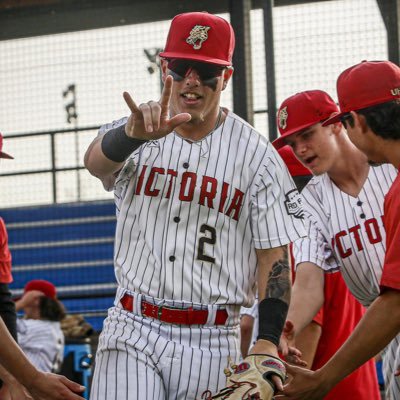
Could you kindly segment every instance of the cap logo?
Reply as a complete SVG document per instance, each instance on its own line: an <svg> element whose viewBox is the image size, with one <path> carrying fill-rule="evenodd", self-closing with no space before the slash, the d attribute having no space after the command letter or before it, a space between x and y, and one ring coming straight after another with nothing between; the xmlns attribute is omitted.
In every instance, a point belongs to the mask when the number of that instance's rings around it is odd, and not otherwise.
<svg viewBox="0 0 400 400"><path fill-rule="evenodd" d="M207 40L208 38L208 30L211 28L207 26L195 25L190 32L190 34L186 41L188 44L193 45L194 50L199 50L202 46L203 42Z"/></svg>
<svg viewBox="0 0 400 400"><path fill-rule="evenodd" d="M391 94L394 96L399 96L400 94L400 88L393 88L395 89L391 89Z"/></svg>
<svg viewBox="0 0 400 400"><path fill-rule="evenodd" d="M284 130L287 126L287 119L288 117L287 106L283 108L279 111L278 117L279 123L279 127Z"/></svg>

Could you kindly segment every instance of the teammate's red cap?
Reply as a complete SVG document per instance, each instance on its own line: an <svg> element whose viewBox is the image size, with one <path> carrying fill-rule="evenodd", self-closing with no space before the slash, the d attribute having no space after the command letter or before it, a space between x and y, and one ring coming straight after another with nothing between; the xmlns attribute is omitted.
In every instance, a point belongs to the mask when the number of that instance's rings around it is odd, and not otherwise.
<svg viewBox="0 0 400 400"><path fill-rule="evenodd" d="M278 151L281 157L284 161L292 177L299 176L303 176L312 175L312 172L307 168L298 160L293 151L291 147L287 145L283 146Z"/></svg>
<svg viewBox="0 0 400 400"><path fill-rule="evenodd" d="M203 62L225 66L231 66L235 43L235 38L233 29L230 23L222 18L206 12L191 12L177 15L172 20L165 48L159 55L164 58L173 58L195 60Z"/></svg>
<svg viewBox="0 0 400 400"><path fill-rule="evenodd" d="M364 61L347 69L340 74L337 80L337 91L340 108L340 112L325 121L323 125L327 125L339 121L342 116L347 113L394 100L400 98L400 67L389 61Z"/></svg>
<svg viewBox="0 0 400 400"><path fill-rule="evenodd" d="M330 117L333 113L337 113L339 110L335 102L326 92L319 90L311 90L298 93L286 99L281 105L277 114L277 125L281 136L272 143L277 150L285 145L285 139L290 136L309 127L325 120Z"/></svg>
<svg viewBox="0 0 400 400"><path fill-rule="evenodd" d="M3 143L3 137L1 133L0 134L0 158L11 159L15 158L10 155L2 151Z"/></svg>
<svg viewBox="0 0 400 400"><path fill-rule="evenodd" d="M25 293L30 291L35 290L42 292L46 297L52 298L56 298L56 287L50 282L46 280L30 280L25 286L24 291Z"/></svg>

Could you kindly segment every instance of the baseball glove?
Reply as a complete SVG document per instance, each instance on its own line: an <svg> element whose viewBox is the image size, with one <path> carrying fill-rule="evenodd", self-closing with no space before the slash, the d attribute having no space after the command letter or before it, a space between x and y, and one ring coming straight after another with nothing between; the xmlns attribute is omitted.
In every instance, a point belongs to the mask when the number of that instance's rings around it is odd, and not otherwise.
<svg viewBox="0 0 400 400"><path fill-rule="evenodd" d="M262 354L253 354L246 357L242 363L237 366L230 366L235 369L231 373L230 369L225 370L226 375L228 375L227 386L214 395L209 391L202 393L202 399L207 400L217 399L242 400L271 400L275 391L275 386L271 378L274 375L278 376L283 382L286 378L286 372L285 367L281 360L270 355Z"/></svg>

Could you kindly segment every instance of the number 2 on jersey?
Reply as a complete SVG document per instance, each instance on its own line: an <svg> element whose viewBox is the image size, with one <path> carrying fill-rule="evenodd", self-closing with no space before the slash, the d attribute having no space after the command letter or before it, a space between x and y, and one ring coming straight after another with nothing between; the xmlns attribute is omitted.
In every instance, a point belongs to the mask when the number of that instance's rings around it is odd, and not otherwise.
<svg viewBox="0 0 400 400"><path fill-rule="evenodd" d="M205 224L203 224L200 228L200 232L205 234L205 236L204 236L199 239L198 248L198 254L197 259L203 261L205 261L213 263L215 262L215 258L210 256L205 253L205 250L206 244L213 246L216 242L216 232L215 228L212 227Z"/></svg>

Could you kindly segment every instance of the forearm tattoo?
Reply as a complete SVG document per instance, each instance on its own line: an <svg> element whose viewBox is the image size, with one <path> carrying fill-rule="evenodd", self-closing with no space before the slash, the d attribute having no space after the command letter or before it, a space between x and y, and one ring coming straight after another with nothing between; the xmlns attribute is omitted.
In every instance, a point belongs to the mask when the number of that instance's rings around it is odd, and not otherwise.
<svg viewBox="0 0 400 400"><path fill-rule="evenodd" d="M288 304L290 303L291 287L291 279L290 268L288 260L288 252L286 247L284 251L283 257L274 263L271 271L268 278L266 290L266 298L276 298L281 300Z"/></svg>

